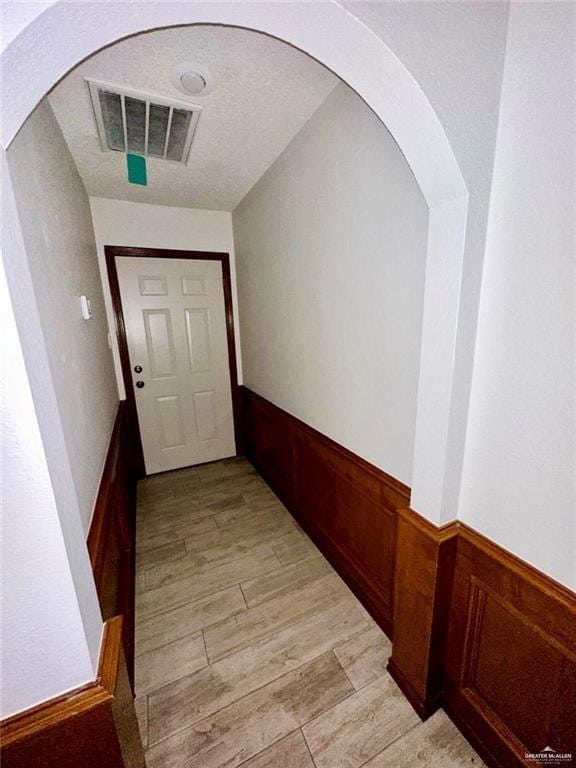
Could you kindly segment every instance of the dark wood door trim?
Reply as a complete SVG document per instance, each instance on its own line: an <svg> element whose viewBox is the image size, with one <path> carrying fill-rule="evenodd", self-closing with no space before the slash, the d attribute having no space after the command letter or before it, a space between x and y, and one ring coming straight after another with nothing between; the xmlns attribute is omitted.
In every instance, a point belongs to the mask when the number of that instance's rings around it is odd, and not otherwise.
<svg viewBox="0 0 576 768"><path fill-rule="evenodd" d="M235 439L237 456L243 454L238 377L230 264L229 252L195 251L106 245L104 248L108 279L110 289L123 378L126 394L127 410L133 433L137 438L135 449L135 462L141 476L145 474L143 451L132 379L126 331L115 257L151 258L158 259L183 259L213 261L219 261L222 266L229 368L230 376Z"/></svg>

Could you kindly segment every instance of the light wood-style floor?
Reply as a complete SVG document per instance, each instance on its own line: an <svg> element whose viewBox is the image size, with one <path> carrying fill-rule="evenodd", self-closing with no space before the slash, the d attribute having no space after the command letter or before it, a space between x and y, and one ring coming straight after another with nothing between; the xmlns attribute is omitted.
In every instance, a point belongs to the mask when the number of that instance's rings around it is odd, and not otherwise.
<svg viewBox="0 0 576 768"><path fill-rule="evenodd" d="M422 724L385 669L392 645L260 477L245 460L234 459L147 478L139 484L137 551L136 707L149 768L369 768L459 768L483 763L442 711Z"/></svg>

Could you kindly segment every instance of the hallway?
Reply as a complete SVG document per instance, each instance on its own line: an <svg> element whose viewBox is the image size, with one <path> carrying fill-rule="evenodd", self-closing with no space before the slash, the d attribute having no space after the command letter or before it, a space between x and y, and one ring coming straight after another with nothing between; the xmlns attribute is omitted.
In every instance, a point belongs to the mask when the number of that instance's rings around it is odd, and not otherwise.
<svg viewBox="0 0 576 768"><path fill-rule="evenodd" d="M136 707L149 768L216 768L242 765L246 768L389 768L481 766L482 762L442 711L422 724L385 669L392 645L253 468L244 459L233 459L146 478L140 483L137 514Z"/></svg>

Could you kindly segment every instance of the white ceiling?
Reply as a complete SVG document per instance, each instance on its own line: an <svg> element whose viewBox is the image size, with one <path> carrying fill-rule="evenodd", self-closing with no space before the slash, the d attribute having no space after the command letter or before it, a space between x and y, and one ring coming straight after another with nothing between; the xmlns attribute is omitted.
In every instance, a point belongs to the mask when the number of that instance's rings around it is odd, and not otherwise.
<svg viewBox="0 0 576 768"><path fill-rule="evenodd" d="M232 210L273 162L336 85L336 77L309 57L286 44L261 34L235 28L196 26L160 30L130 38L100 52L83 63L65 77L50 94L49 100L89 195L124 200L196 208ZM128 184L124 154L116 152L102 152L84 77L96 79L159 96L186 100L203 106L187 166L148 158L148 187ZM214 80L213 92L203 97L187 97L174 87L170 78L173 66L190 61L209 68Z"/></svg>

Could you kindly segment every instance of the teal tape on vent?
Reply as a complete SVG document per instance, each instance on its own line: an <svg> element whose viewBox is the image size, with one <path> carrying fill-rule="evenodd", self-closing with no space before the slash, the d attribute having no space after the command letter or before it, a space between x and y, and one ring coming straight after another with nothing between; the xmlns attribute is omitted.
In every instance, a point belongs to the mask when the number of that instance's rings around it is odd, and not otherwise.
<svg viewBox="0 0 576 768"><path fill-rule="evenodd" d="M131 154L127 154L126 156L128 179L130 183L146 186L147 184L147 176L146 159L142 156Z"/></svg>

